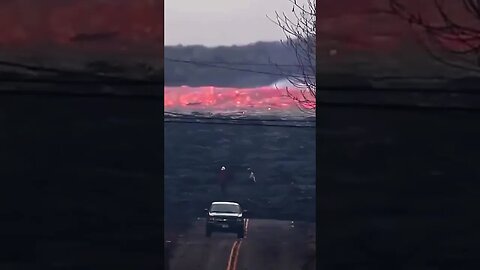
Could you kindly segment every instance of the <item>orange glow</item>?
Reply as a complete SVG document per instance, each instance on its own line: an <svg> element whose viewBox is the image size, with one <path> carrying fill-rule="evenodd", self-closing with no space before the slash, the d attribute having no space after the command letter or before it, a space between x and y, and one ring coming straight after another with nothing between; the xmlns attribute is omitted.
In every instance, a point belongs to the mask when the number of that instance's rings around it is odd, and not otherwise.
<svg viewBox="0 0 480 270"><path fill-rule="evenodd" d="M78 34L106 33L111 32L116 33L115 37L108 42L108 49L120 49L120 46L112 46L118 43L133 44L152 44L160 46L160 39L163 39L163 0L123 0L113 1L91 0L76 1L34 0L12 0L0 2L0 46L14 47L18 45L28 45L33 46L44 44L68 45L72 47L84 47L91 44L87 42L73 42L72 38ZM92 42L97 47L99 42Z"/></svg>
<svg viewBox="0 0 480 270"><path fill-rule="evenodd" d="M290 110L288 111L298 110L298 107L294 100L285 96L284 90L277 89L273 87L247 88L222 88L209 86L207 87L189 87L183 86L181 87L164 87L164 94L165 96L164 103L166 111L178 110L209 111L228 111L235 110L244 112L253 111L279 111Z"/></svg>

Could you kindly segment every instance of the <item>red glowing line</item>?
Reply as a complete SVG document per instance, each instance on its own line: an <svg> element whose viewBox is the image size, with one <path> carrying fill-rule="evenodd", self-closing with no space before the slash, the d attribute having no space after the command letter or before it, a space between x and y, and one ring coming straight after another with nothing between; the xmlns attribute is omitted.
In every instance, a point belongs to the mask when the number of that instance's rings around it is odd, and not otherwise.
<svg viewBox="0 0 480 270"><path fill-rule="evenodd" d="M205 87L192 87L183 86L179 87L164 87L164 104L166 109L188 107L193 107L205 109L221 110L240 109L263 109L270 110L271 108L288 109L297 108L297 104L292 98L285 96L286 93L279 89L272 87L246 88L222 88L209 86Z"/></svg>

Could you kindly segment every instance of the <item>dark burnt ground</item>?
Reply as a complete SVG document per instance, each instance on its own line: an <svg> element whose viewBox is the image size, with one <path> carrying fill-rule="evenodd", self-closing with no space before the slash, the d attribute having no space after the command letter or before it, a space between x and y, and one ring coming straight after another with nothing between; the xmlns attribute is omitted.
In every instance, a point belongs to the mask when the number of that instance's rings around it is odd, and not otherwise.
<svg viewBox="0 0 480 270"><path fill-rule="evenodd" d="M217 125L165 123L165 213L166 235L176 235L172 231L188 225L192 220L203 215L203 210L214 200L236 200L250 210L253 218L315 221L315 128L305 128ZM222 198L217 182L218 172L223 164L232 175L229 196ZM249 185L247 167L254 169L258 184Z"/></svg>
<svg viewBox="0 0 480 270"><path fill-rule="evenodd" d="M332 107L325 105L318 110L318 206L317 246L320 256L316 263L323 269L478 269L480 264L478 259L480 239L478 217L480 207L478 195L480 190L479 143L480 129L478 125L480 113L463 111Z"/></svg>
<svg viewBox="0 0 480 270"><path fill-rule="evenodd" d="M162 159L162 132L161 125L162 101L133 98L105 98L1 95L0 100L0 110L1 222L1 234L0 269L161 269L162 255L162 203L161 199Z"/></svg>

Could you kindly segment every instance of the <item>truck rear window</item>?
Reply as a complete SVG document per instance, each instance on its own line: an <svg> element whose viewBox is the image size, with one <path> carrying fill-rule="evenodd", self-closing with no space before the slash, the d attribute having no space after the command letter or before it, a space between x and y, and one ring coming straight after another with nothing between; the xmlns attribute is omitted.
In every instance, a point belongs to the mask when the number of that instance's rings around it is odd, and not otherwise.
<svg viewBox="0 0 480 270"><path fill-rule="evenodd" d="M224 204L215 204L211 206L210 212L214 212L231 213L238 213L240 212L240 208L238 205Z"/></svg>

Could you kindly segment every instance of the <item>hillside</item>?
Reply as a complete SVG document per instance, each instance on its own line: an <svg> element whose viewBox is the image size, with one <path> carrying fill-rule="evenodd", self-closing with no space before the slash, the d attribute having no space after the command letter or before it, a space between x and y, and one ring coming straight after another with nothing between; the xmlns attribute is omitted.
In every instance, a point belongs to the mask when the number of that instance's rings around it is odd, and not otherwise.
<svg viewBox="0 0 480 270"><path fill-rule="evenodd" d="M281 71L289 71L284 68L280 69L273 64L292 65L296 64L295 57L291 50L279 42L258 42L245 46L225 46L210 48L201 45L193 46L166 46L164 51L165 55L165 82L167 86L191 85L189 86L211 85L227 87L231 86L242 87L252 87L268 85L281 79Z"/></svg>
<svg viewBox="0 0 480 270"><path fill-rule="evenodd" d="M132 1L120 0L65 1L47 0L39 2L32 0L0 1L0 61L5 61L30 65L66 69L82 70L106 73L113 73L124 76L147 77L164 72L162 68L163 64L163 1L157 0L144 0ZM10 72L4 65L0 65L0 72ZM4 73L0 77L5 78Z"/></svg>

